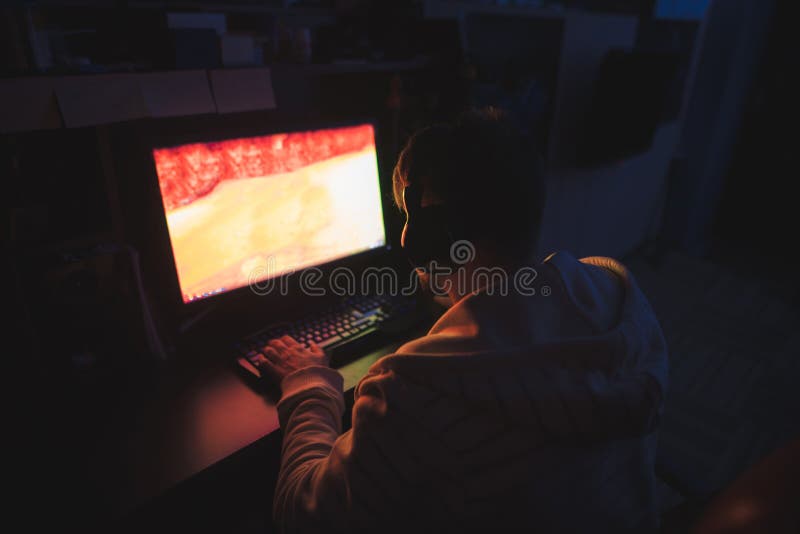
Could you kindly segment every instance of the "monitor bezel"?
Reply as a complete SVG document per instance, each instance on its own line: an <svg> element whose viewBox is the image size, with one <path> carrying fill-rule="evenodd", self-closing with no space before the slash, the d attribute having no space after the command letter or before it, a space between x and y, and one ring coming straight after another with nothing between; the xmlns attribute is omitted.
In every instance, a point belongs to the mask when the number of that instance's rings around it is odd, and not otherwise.
<svg viewBox="0 0 800 534"><path fill-rule="evenodd" d="M387 254L392 248L391 223L388 216L392 207L390 186L381 168L382 157L380 127L375 117L352 117L347 119L315 120L301 119L273 120L266 127L261 121L257 124L231 124L226 121L212 121L199 129L159 130L152 132L146 144L148 163L154 182L160 213L160 223L167 246L162 275L168 270L172 274L168 298L170 306L178 309L181 315L197 314L206 308L220 305L226 307L239 301L250 301L254 304L268 306L276 298L298 297L297 278L302 269L290 275L283 275L289 288L286 295L256 295L250 288L249 284L212 296L186 302L183 298L163 202L160 191L153 153L154 149L174 147L194 143L203 143L287 133L329 129L368 124L373 127L384 233L384 245L359 252L321 264L313 266L321 270L326 277L336 267L348 267L357 270L367 265L370 261Z"/></svg>

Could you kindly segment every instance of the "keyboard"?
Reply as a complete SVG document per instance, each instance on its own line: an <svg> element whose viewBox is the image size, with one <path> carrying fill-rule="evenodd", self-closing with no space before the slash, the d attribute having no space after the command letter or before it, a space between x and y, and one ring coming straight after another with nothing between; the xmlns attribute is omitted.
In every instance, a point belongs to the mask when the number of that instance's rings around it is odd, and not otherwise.
<svg viewBox="0 0 800 534"><path fill-rule="evenodd" d="M263 347L271 340L288 335L307 348L311 340L331 355L332 367L345 363L335 358L336 353L345 353L347 348L362 344L366 338L373 337L380 333L382 326L414 312L415 300L403 297L371 296L369 297L349 297L338 305L319 313L313 314L296 321L272 324L247 337L235 344L236 361L240 367L255 378L262 378L255 362L261 357Z"/></svg>

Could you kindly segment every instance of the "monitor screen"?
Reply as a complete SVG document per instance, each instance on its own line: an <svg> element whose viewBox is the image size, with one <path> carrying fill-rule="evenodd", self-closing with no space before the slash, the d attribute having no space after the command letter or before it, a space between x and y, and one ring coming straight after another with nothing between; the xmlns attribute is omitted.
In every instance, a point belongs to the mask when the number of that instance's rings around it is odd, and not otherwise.
<svg viewBox="0 0 800 534"><path fill-rule="evenodd" d="M384 246L386 242L373 125L362 125L196 143L154 149L153 153L180 289L185 303L213 296L254 283Z"/></svg>

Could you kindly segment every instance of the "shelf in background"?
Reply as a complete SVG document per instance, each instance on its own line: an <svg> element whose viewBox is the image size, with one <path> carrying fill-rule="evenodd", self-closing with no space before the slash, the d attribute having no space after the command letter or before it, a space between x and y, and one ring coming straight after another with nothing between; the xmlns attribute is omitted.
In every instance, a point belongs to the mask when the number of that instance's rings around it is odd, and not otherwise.
<svg viewBox="0 0 800 534"><path fill-rule="evenodd" d="M158 71L135 73L92 74L59 76L40 76L0 79L0 134L38 130L92 126L146 118L158 118L271 109L277 107L272 77L310 77L327 75L401 72L425 68L432 63L427 57L409 60L386 62L346 62L326 64L278 64L273 66L232 69Z"/></svg>
<svg viewBox="0 0 800 534"><path fill-rule="evenodd" d="M507 5L481 2L470 2L450 0L425 0L423 4L424 16L428 18L459 18L467 14L475 13L505 15L517 15L532 16L544 18L559 18L564 16L567 9L562 5L547 5L544 1L538 4L523 5L511 4Z"/></svg>
<svg viewBox="0 0 800 534"><path fill-rule="evenodd" d="M134 9L143 9L177 11L183 10L190 11L254 13L263 13L285 15L302 15L322 16L333 15L335 11L332 7L287 5L283 0L248 2L237 1L229 2L211 1L151 0L135 0L124 3L124 7ZM105 0L36 0L25 3L25 7L34 8L80 8L119 9L120 6L116 3Z"/></svg>
<svg viewBox="0 0 800 534"><path fill-rule="evenodd" d="M293 64L289 63L272 65L271 69L277 74L291 74L312 75L362 73L399 72L424 68L432 64L432 59L425 57L420 57L412 59L399 61L377 61L345 60L328 63Z"/></svg>

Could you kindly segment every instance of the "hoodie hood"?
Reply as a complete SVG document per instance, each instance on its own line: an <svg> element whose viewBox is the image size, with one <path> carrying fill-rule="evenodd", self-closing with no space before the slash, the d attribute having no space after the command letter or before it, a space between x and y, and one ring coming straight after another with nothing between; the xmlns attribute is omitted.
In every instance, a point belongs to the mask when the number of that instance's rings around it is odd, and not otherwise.
<svg viewBox="0 0 800 534"><path fill-rule="evenodd" d="M399 389L413 388L447 398L450 409L459 406L467 413L480 412L490 418L500 418L547 441L583 443L627 438L651 433L658 425L667 384L667 350L658 322L631 274L617 261L607 258L586 258L580 261L561 251L552 255L536 268L535 294L522 294L511 286L506 293L494 285L464 298L447 311L432 328L429 335L402 346L396 354L376 362L370 374L384 374Z"/></svg>

